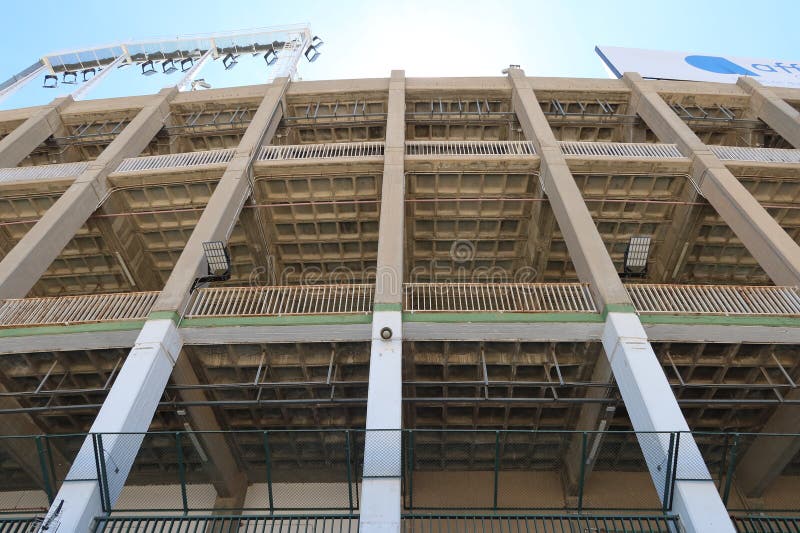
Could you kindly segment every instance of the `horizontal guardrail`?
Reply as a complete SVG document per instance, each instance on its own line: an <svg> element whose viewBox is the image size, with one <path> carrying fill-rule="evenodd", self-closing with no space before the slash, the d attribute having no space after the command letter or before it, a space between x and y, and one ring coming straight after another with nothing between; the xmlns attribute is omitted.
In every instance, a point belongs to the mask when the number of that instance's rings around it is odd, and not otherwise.
<svg viewBox="0 0 800 533"><path fill-rule="evenodd" d="M100 516L96 518L92 531L96 533L151 532L202 532L206 531L225 532L249 532L292 533L296 532L313 533L357 533L359 529L359 515L319 515L321 514L268 516L262 515L215 515L202 516L156 516L152 515L132 516Z"/></svg>
<svg viewBox="0 0 800 533"><path fill-rule="evenodd" d="M634 514L600 515L594 513L578 514L523 515L461 514L440 515L436 514L403 515L401 531L409 533L415 532L436 533L465 532L531 533L540 532L567 533L576 532L587 533L604 532L627 533L673 533L680 530L678 517L673 515Z"/></svg>
<svg viewBox="0 0 800 533"><path fill-rule="evenodd" d="M186 317L188 318L234 316L277 316L319 314L338 314L371 313L374 296L374 284L340 284L338 285L315 285L205 288L197 290Z"/></svg>
<svg viewBox="0 0 800 533"><path fill-rule="evenodd" d="M627 284L626 288L638 312L645 314L664 313L683 314L730 315L765 315L796 316L800 315L800 290L796 287L750 286L638 284Z"/></svg>
<svg viewBox="0 0 800 533"><path fill-rule="evenodd" d="M43 298L9 299L0 301L0 327L25 327L49 325L64 325L127 320L146 319L159 293L158 291L146 292L121 293Z"/></svg>
<svg viewBox="0 0 800 533"><path fill-rule="evenodd" d="M404 310L411 312L587 312L593 313L597 311L587 284L576 283L550 284L503 283L499 284L481 283L454 283L450 284L432 283L406 283L404 287Z"/></svg>
<svg viewBox="0 0 800 533"><path fill-rule="evenodd" d="M710 151L720 159L724 160L747 161L773 163L800 163L800 150L794 149L759 148L743 147L719 146L709 145Z"/></svg>
<svg viewBox="0 0 800 533"><path fill-rule="evenodd" d="M233 149L222 149L218 150L214 150L162 155L130 158L124 159L115 172L121 173L125 172L146 171L177 168L203 166L209 165L226 164L232 160L235 150Z"/></svg>
<svg viewBox="0 0 800 533"><path fill-rule="evenodd" d="M646 158L665 159L684 158L675 144L649 143L627 143L605 142L580 142L562 141L558 143L563 154L570 156L593 156Z"/></svg>
<svg viewBox="0 0 800 533"><path fill-rule="evenodd" d="M733 523L738 533L793 533L800 532L800 517L796 516L776 516L750 515L748 516L731 516Z"/></svg>
<svg viewBox="0 0 800 533"><path fill-rule="evenodd" d="M257 160L264 161L307 159L326 159L356 157L382 157L384 153L384 142L362 142L360 143L333 143L300 145L266 146L261 148Z"/></svg>
<svg viewBox="0 0 800 533"><path fill-rule="evenodd" d="M441 155L464 156L532 156L536 154L533 143L529 141L406 141L406 156L434 156Z"/></svg>
<svg viewBox="0 0 800 533"><path fill-rule="evenodd" d="M90 166L88 162L71 163L33 166L6 168L0 169L0 183L20 181L72 178L76 177L85 171Z"/></svg>

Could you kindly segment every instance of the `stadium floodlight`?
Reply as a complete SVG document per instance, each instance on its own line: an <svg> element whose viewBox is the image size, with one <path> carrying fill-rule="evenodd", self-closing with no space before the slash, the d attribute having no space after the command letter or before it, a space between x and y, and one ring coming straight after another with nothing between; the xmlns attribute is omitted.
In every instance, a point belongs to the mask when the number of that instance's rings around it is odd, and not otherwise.
<svg viewBox="0 0 800 533"><path fill-rule="evenodd" d="M178 70L174 63L173 59L167 59L162 62L162 72L165 74L170 74L177 71Z"/></svg>
<svg viewBox="0 0 800 533"><path fill-rule="evenodd" d="M152 75L156 73L155 67L152 60L147 60L141 64L142 72L143 75L148 76Z"/></svg>
<svg viewBox="0 0 800 533"><path fill-rule="evenodd" d="M180 62L180 66L181 72L185 72L192 68L194 62L192 58L191 57L187 57L187 58L181 60Z"/></svg>
<svg viewBox="0 0 800 533"><path fill-rule="evenodd" d="M304 54L306 58L309 62L313 62L317 60L320 54L316 47L311 45L305 50Z"/></svg>
<svg viewBox="0 0 800 533"><path fill-rule="evenodd" d="M73 85L77 83L77 72L71 71L64 71L62 75L62 83L65 84Z"/></svg>
<svg viewBox="0 0 800 533"><path fill-rule="evenodd" d="M89 68L82 70L82 72L83 82L87 82L90 78L89 77L90 73L93 78L96 74L96 69L94 68Z"/></svg>
<svg viewBox="0 0 800 533"><path fill-rule="evenodd" d="M268 67L272 65L277 61L278 57L277 51L275 49L273 45L265 52L264 57L266 63L267 63Z"/></svg>
<svg viewBox="0 0 800 533"><path fill-rule="evenodd" d="M204 78L198 78L200 79L193 80L191 83L191 90L195 91L199 88L205 89L209 89L213 86L207 82L206 82Z"/></svg>
<svg viewBox="0 0 800 533"><path fill-rule="evenodd" d="M58 76L51 74L45 74L43 82L43 88L57 88L58 84Z"/></svg>
<svg viewBox="0 0 800 533"><path fill-rule="evenodd" d="M223 58L223 65L225 70L229 70L233 68L238 62L238 55L230 53Z"/></svg>
<svg viewBox="0 0 800 533"><path fill-rule="evenodd" d="M623 264L624 274L637 276L642 276L646 275L648 255L650 250L651 240L651 236L632 236L625 251Z"/></svg>
<svg viewBox="0 0 800 533"><path fill-rule="evenodd" d="M318 49L323 45L324 45L324 41L319 37L318 36L314 36L311 41L311 45Z"/></svg>
<svg viewBox="0 0 800 533"><path fill-rule="evenodd" d="M230 279L231 275L231 261L225 243L221 241L202 242L204 254L207 264L207 275L195 279L190 290L190 294L200 285L206 283L218 281L226 281Z"/></svg>

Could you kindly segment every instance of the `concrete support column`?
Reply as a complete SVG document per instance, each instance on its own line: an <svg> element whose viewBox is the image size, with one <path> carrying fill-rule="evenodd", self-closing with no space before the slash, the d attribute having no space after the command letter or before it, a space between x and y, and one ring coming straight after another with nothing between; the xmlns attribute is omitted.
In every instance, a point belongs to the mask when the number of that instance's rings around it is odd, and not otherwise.
<svg viewBox="0 0 800 533"><path fill-rule="evenodd" d="M656 91L636 73L626 73L623 78L632 90L631 108L640 115L662 141L676 143L684 155L692 159L692 174L703 195L728 224L776 285L800 286L800 248L794 241L727 168L671 109ZM759 497L765 488L781 473L800 447L800 439L762 437L757 439L742 458L737 469L737 483L744 493L752 497ZM749 91L756 113L779 133L796 146L800 145L800 128L798 124L798 113L750 78L740 78L739 85ZM795 433L800 419L800 405L783 404L778 407L765 425L765 432L782 433ZM793 390L789 397L800 397Z"/></svg>
<svg viewBox="0 0 800 533"><path fill-rule="evenodd" d="M56 132L61 126L60 112L74 101L71 96L57 98L49 104L41 108L13 131L0 141L0 168L6 168L15 167L48 138Z"/></svg>
<svg viewBox="0 0 800 533"><path fill-rule="evenodd" d="M103 434L103 449L107 464L115 465L108 472L108 504L113 506L125 483L142 441L142 435L148 428L170 376L176 384L196 385L198 380L189 360L180 356L183 340L175 324L189 297L189 290L197 273L205 263L201 243L211 240L227 240L239 215L242 205L250 192L250 174L252 161L261 145L274 133L281 116L281 102L288 83L286 78L273 83L255 114L233 158L223 175L176 265L150 316L122 368L91 429L92 433ZM87 531L92 519L102 512L101 486L98 482L94 457L95 443L88 437L74 462L69 475L47 516L53 515L60 509L61 531ZM209 458L209 468L218 496L233 505L243 500L247 478L239 469L235 458L222 435L200 435L199 440ZM188 407L187 411L194 430L212 431L222 429L209 407ZM198 400L197 391L188 391L186 401ZM118 436L104 434L122 431L141 434Z"/></svg>
<svg viewBox="0 0 800 533"><path fill-rule="evenodd" d="M389 86L388 109L380 217L378 258L371 347L362 492L359 528L361 532L399 532L402 500L401 488L402 462L402 318L404 227L404 203L405 181L404 168L405 146L405 76L403 71L392 71Z"/></svg>
<svg viewBox="0 0 800 533"><path fill-rule="evenodd" d="M522 70L512 68L509 75L513 92L513 106L527 138L533 142L541 159L540 174L544 188L581 281L590 283L596 301L606 315L603 344L607 359L596 363L593 379L609 378L613 374L636 432L661 431L688 431L688 427L656 356L649 343L630 299L621 281L535 95ZM691 469L692 477L703 481L677 482L675 489L673 509L678 512L688 532L734 532L733 527L692 436L688 433L681 436L681 452L679 468ZM639 435L639 441L654 482L662 500L666 497L664 464L669 452L669 434L663 436ZM600 408L589 405L580 412L578 429L595 431ZM569 470L579 465L580 452L576 443L572 441L566 462ZM567 485L574 483L575 472L567 472Z"/></svg>
<svg viewBox="0 0 800 533"><path fill-rule="evenodd" d="M750 95L750 106L757 116L796 148L800 148L800 112L783 100L776 96L770 88L764 86L751 77L740 77L736 83Z"/></svg>
<svg viewBox="0 0 800 533"><path fill-rule="evenodd" d="M164 89L153 98L152 102L143 108L96 160L89 164L87 170L82 173L6 256L0 263L0 299L25 297L37 281L104 199L108 189L106 177L115 170L124 158L138 156L162 126L169 113L169 102L176 93L177 89Z"/></svg>

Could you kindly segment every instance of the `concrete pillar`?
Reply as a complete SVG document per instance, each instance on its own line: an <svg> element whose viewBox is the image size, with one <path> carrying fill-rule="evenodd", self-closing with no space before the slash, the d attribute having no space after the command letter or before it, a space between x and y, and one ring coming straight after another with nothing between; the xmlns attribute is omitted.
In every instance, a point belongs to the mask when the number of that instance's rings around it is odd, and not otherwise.
<svg viewBox="0 0 800 533"><path fill-rule="evenodd" d="M617 273L535 95L522 70L511 69L509 75L513 92L513 106L527 138L533 141L541 160L540 174L550 203L581 281L591 284L595 300L606 315L603 344L609 364L598 362L592 379L614 376L636 432L660 431L665 432L688 431L688 427L656 356L649 343L630 299ZM679 481L675 488L673 509L679 514L686 529L691 532L734 532L732 525L694 440L690 434L683 434L681 441L680 467L687 471L691 468L691 476L702 481ZM643 434L639 436L640 445L660 497L665 498L665 473L663 467L668 453L669 435L656 436ZM595 431L599 412L598 406L588 406L579 415L579 429ZM577 466L580 456L578 446L572 441L566 462L568 470ZM574 478L575 473L567 472L568 478ZM574 479L567 479L568 486L574 483Z"/></svg>
<svg viewBox="0 0 800 533"><path fill-rule="evenodd" d="M165 89L153 98L150 104L146 105L97 159L89 164L87 170L82 173L6 256L0 263L0 299L25 297L34 285L80 228L103 201L108 189L106 177L116 169L124 158L138 156L162 126L169 112L169 102L176 93L177 89Z"/></svg>
<svg viewBox="0 0 800 533"><path fill-rule="evenodd" d="M659 94L636 73L626 73L623 78L632 90L632 110L639 114L662 141L676 143L684 155L692 159L692 174L703 195L728 224L776 285L800 286L800 248L772 217L694 133L669 107ZM780 474L796 452L800 443L792 439L778 439L763 437L756 440L740 463L737 477L741 489L750 496L759 496L772 480ZM756 113L793 144L799 140L800 132L795 121L797 113L784 102L777 100L769 91L750 78L740 78L739 85L750 91ZM795 433L800 419L800 405L779 405L765 425L765 432Z"/></svg>
<svg viewBox="0 0 800 533"><path fill-rule="evenodd" d="M796 148L800 148L800 113L793 107L775 95L771 89L764 86L751 77L740 77L736 83L750 95L750 106L755 115L762 120Z"/></svg>
<svg viewBox="0 0 800 533"><path fill-rule="evenodd" d="M103 448L107 463L115 465L108 473L108 504L113 506L123 487L142 442L142 433L147 431L170 375L177 384L197 384L198 380L189 360L180 356L183 340L175 324L189 295L189 290L197 273L204 264L202 242L213 240L227 240L237 219L243 203L250 190L249 175L253 158L264 141L274 133L281 116L281 102L288 84L287 78L273 84L259 107L189 240L137 341L125 362L91 429L92 433L103 434L117 432L141 433L139 435L103 436ZM94 461L94 443L87 438L48 514L53 516L60 507L61 531L87 531L92 519L102 512L100 488ZM239 471L235 458L221 435L201 435L200 440L210 460L210 468L219 497L240 502L246 488L246 477ZM211 408L187 408L194 430L220 430ZM183 399L196 400L198 391L189 391Z"/></svg>
<svg viewBox="0 0 800 533"><path fill-rule="evenodd" d="M73 99L69 96L54 99L50 104L42 107L12 132L0 141L0 168L6 168L15 167L48 138L56 132L61 126L60 112L72 103Z"/></svg>
<svg viewBox="0 0 800 533"><path fill-rule="evenodd" d="M402 500L401 490L402 460L402 320L405 179L404 170L405 144L405 76L403 71L392 71L389 86L388 109L380 217L376 286L372 331L362 492L359 528L361 532L399 532Z"/></svg>

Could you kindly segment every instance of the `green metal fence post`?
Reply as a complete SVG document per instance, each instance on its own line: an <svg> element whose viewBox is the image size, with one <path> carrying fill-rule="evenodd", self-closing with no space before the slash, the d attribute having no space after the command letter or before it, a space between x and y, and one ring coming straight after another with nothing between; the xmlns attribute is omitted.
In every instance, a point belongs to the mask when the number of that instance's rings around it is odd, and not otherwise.
<svg viewBox="0 0 800 533"><path fill-rule="evenodd" d="M102 439L102 434L96 434L97 452L100 470L100 483L101 491L105 499L106 508L104 510L107 512L111 512L112 505L110 501L110 495L109 491L105 457ZM119 439L122 436L118 436Z"/></svg>
<svg viewBox="0 0 800 533"><path fill-rule="evenodd" d="M263 436L264 443L265 459L267 483L268 492L269 508L271 516L274 512L273 488L272 483L271 458L268 435L268 431L264 431Z"/></svg>
<svg viewBox="0 0 800 533"><path fill-rule="evenodd" d="M583 431L581 442L581 455L579 472L578 505L578 512L582 511L583 501L583 495L585 483L586 450L587 446L587 433Z"/></svg>
<svg viewBox="0 0 800 533"><path fill-rule="evenodd" d="M347 458L346 467L347 472L348 494L349 509L351 516L354 510L353 501L352 476L351 471L351 441L350 432L349 428L346 432L346 454Z"/></svg>
<svg viewBox="0 0 800 533"><path fill-rule="evenodd" d="M409 458L408 462L409 474L409 511L413 511L413 482L414 460L414 430L409 430Z"/></svg>
<svg viewBox="0 0 800 533"><path fill-rule="evenodd" d="M666 468L663 492L662 509L665 511L671 510L671 499L673 480L673 474L672 470L673 462L673 456L676 455L676 433L670 433L670 436L668 454L666 464Z"/></svg>
<svg viewBox="0 0 800 533"><path fill-rule="evenodd" d="M733 445L731 449L729 463L726 475L725 484L722 497L723 504L727 506L728 501L732 484L732 480L736 463L736 456L738 447L740 440L740 433L735 433L734 438Z"/></svg>
<svg viewBox="0 0 800 533"><path fill-rule="evenodd" d="M180 431L175 433L176 449L178 461L178 466L181 489L182 502L184 515L188 514L188 503L186 483L186 479L185 466L181 439L182 441L182 435Z"/></svg>
<svg viewBox="0 0 800 533"><path fill-rule="evenodd" d="M44 487L49 503L52 504L53 500L53 494L52 487L48 470L44 447L43 447L40 436L35 436L35 442L41 470Z"/></svg>
<svg viewBox="0 0 800 533"><path fill-rule="evenodd" d="M500 432L496 430L495 433L495 451L494 474L494 481L493 504L493 510L496 511L498 506L498 493L499 471L499 452Z"/></svg>

